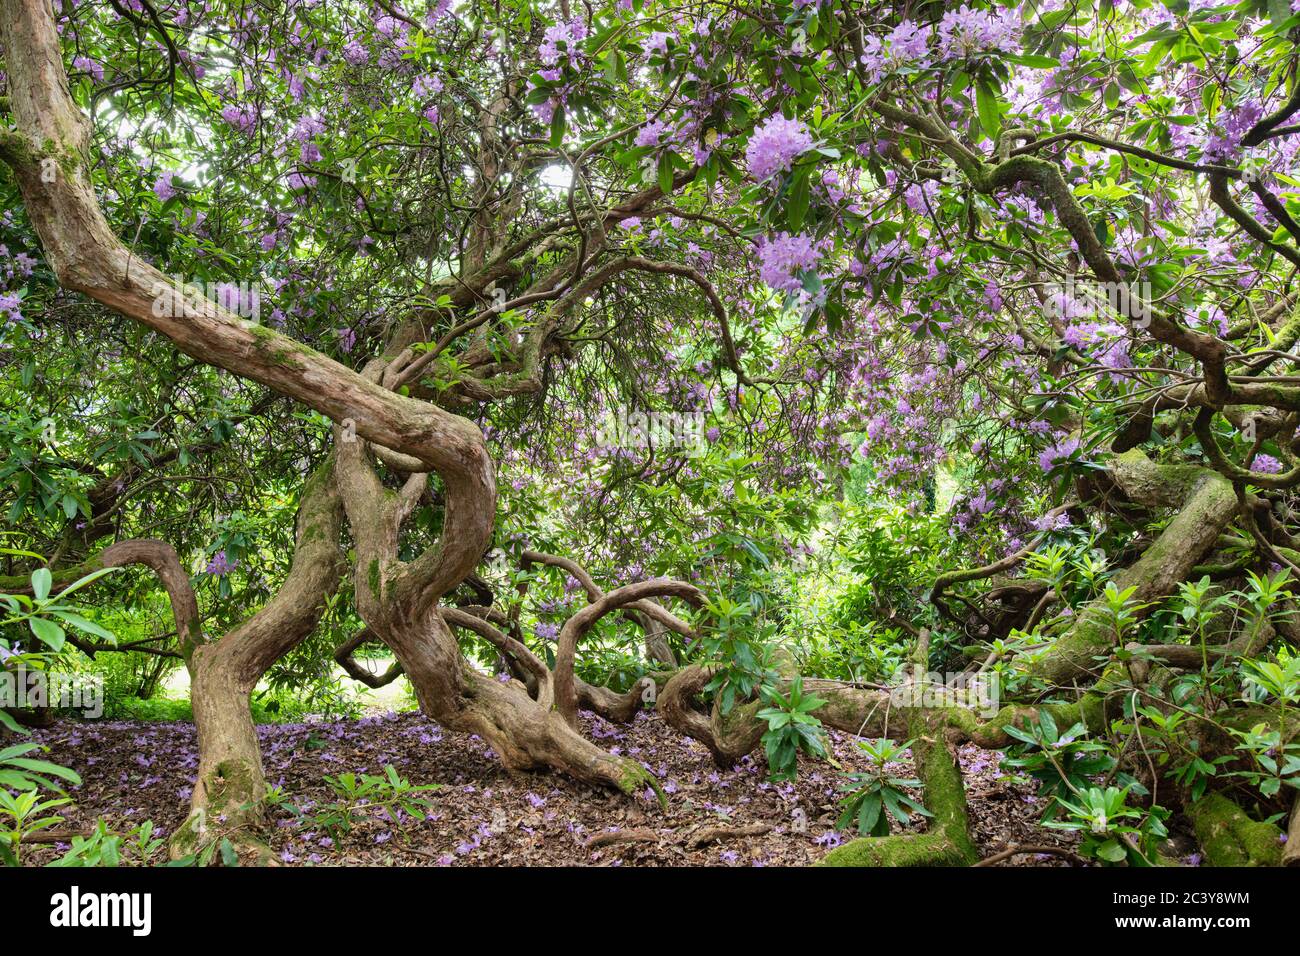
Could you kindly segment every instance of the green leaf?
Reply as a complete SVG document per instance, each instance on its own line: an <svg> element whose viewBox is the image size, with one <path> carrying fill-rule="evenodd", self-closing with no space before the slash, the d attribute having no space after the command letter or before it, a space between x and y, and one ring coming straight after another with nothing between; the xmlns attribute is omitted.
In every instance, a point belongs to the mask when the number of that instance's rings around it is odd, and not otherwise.
<svg viewBox="0 0 1300 956"><path fill-rule="evenodd" d="M0 751L0 761L7 761L12 758L26 754L41 749L41 745L37 743L32 742L10 746Z"/></svg>
<svg viewBox="0 0 1300 956"><path fill-rule="evenodd" d="M662 193L666 196L671 194L673 185L673 177L672 166L667 153L659 159L657 171L657 182Z"/></svg>
<svg viewBox="0 0 1300 956"><path fill-rule="evenodd" d="M1011 54L1004 57L1009 61L1021 65L1041 69L1059 69L1061 64L1059 60L1055 58L1041 55L1027 54Z"/></svg>
<svg viewBox="0 0 1300 956"><path fill-rule="evenodd" d="M60 597L66 597L78 590L109 574L110 574L122 569L114 567L115 568L103 568L95 571L79 579L61 591Z"/></svg>
<svg viewBox="0 0 1300 956"><path fill-rule="evenodd" d="M71 612L65 611L53 611L52 613L67 623L83 631L116 643L116 636L99 625Z"/></svg>
<svg viewBox="0 0 1300 956"><path fill-rule="evenodd" d="M882 801L879 793L870 793L863 800L858 815L859 832L863 834L869 834L874 831L881 814L882 806Z"/></svg>
<svg viewBox="0 0 1300 956"><path fill-rule="evenodd" d="M35 599L39 601L45 600L48 596L50 592L52 584L52 575L49 569L44 567L36 570L31 574L31 583L33 590Z"/></svg>
<svg viewBox="0 0 1300 956"><path fill-rule="evenodd" d="M220 844L220 852L223 864L228 867L237 867L240 865L237 852L228 838L223 837Z"/></svg>
<svg viewBox="0 0 1300 956"><path fill-rule="evenodd" d="M801 230L809 207L810 199L810 188L808 168L803 166L795 175L789 193L787 211L787 221L791 230L797 232Z"/></svg>
<svg viewBox="0 0 1300 956"><path fill-rule="evenodd" d="M82 784L82 779L74 770L46 761L23 757L16 757L5 762L9 765L35 773L47 774L67 781L75 785Z"/></svg>
<svg viewBox="0 0 1300 956"><path fill-rule="evenodd" d="M62 627L51 621L40 618L30 618L28 622L32 633L56 653L62 649L66 640L66 636Z"/></svg>
<svg viewBox="0 0 1300 956"><path fill-rule="evenodd" d="M995 140L1000 132L1001 120L997 94L985 81L981 80L976 89L977 110L981 127L990 140Z"/></svg>
<svg viewBox="0 0 1300 956"><path fill-rule="evenodd" d="M1097 851L1099 857L1109 862L1116 863L1121 862L1127 857L1127 852L1125 846L1115 839L1110 839L1101 845Z"/></svg>
<svg viewBox="0 0 1300 956"><path fill-rule="evenodd" d="M565 109L563 105L557 105L552 118L550 129L550 145L554 148L559 148L562 144L564 135L567 127L566 120Z"/></svg>
<svg viewBox="0 0 1300 956"><path fill-rule="evenodd" d="M4 710L0 710L0 725L10 732L22 735L28 735L30 732L17 723L15 719Z"/></svg>

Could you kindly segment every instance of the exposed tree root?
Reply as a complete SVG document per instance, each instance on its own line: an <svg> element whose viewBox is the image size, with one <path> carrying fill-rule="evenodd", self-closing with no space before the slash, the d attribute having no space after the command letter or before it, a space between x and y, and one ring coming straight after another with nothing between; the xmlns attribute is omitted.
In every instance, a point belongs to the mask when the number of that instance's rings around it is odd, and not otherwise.
<svg viewBox="0 0 1300 956"><path fill-rule="evenodd" d="M1088 861L1071 851L1062 847L1049 845L1020 845L1007 848L981 860L973 865L977 867L983 867L992 866L1021 855L1050 855L1065 859L1076 865L1088 865Z"/></svg>
<svg viewBox="0 0 1300 956"><path fill-rule="evenodd" d="M585 843L586 849L597 849L604 846L635 842L679 844L695 849L711 843L762 835L771 831L772 825L758 823L740 826L707 825L684 832L661 833L647 828L607 831L596 834Z"/></svg>
<svg viewBox="0 0 1300 956"><path fill-rule="evenodd" d="M579 678L575 678L578 704L579 708L596 714L609 721L617 723L628 723L640 711L647 696L647 692L655 684L651 677L642 677L627 691L621 694L603 686L589 684Z"/></svg>
<svg viewBox="0 0 1300 956"><path fill-rule="evenodd" d="M1118 589L1137 588L1132 598L1139 606L1168 596L1215 545L1221 532L1237 512L1237 497L1231 483L1214 471L1193 466L1153 464L1141 451L1132 450L1114 458L1111 474L1130 499L1154 507L1178 507L1177 515L1134 563L1122 571L1113 582ZM1103 597L1081 609L1071 629L1059 637L1039 659L1029 664L1029 671L1055 685L1066 685L1086 677L1096 668L1095 656L1112 647L1115 639Z"/></svg>
<svg viewBox="0 0 1300 956"><path fill-rule="evenodd" d="M740 826L711 825L702 827L689 835L683 842L694 849L711 843L734 839L757 836L770 832L773 827L769 824L756 823Z"/></svg>
<svg viewBox="0 0 1300 956"><path fill-rule="evenodd" d="M714 665L689 665L673 675L658 695L655 707L668 723L682 733L704 744L719 767L729 767L757 747L765 728L754 715L758 707L756 702L735 705L731 714L724 718L716 702L707 715L696 708L695 701L718 669Z"/></svg>
<svg viewBox="0 0 1300 956"><path fill-rule="evenodd" d="M1206 863L1213 866L1276 866L1282 861L1282 831L1274 825L1253 820L1232 801L1221 794L1210 793L1193 803L1186 811L1204 852Z"/></svg>

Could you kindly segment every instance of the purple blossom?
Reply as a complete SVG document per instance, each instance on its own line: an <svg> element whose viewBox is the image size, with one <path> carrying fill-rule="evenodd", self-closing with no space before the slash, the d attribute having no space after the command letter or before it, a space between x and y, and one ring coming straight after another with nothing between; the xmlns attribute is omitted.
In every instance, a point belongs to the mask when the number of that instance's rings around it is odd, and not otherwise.
<svg viewBox="0 0 1300 956"><path fill-rule="evenodd" d="M355 66L360 66L366 64L369 59L369 54L361 44L354 38L346 44L342 50L343 59L349 64Z"/></svg>
<svg viewBox="0 0 1300 956"><path fill-rule="evenodd" d="M16 294L0 294L0 313L3 313L9 321L20 321L22 317L20 310L21 301Z"/></svg>
<svg viewBox="0 0 1300 956"><path fill-rule="evenodd" d="M242 134L251 136L256 128L258 116L256 110L250 106L240 106L232 104L225 107L221 110L222 119L229 125Z"/></svg>
<svg viewBox="0 0 1300 956"><path fill-rule="evenodd" d="M644 43L647 50L663 54L667 54L667 44L672 35L662 31L657 31L651 33Z"/></svg>
<svg viewBox="0 0 1300 956"><path fill-rule="evenodd" d="M1015 11L1010 9L999 13L982 10L972 10L964 4L958 9L947 11L940 22L937 32L937 49L944 59L961 59L977 53L993 50L1011 52L1015 50L1018 40L1018 28Z"/></svg>
<svg viewBox="0 0 1300 956"><path fill-rule="evenodd" d="M751 135L746 150L746 160L751 173L760 181L766 180L779 171L788 171L797 157L813 147L813 139L806 126L797 119L787 119L779 114L771 117Z"/></svg>
<svg viewBox="0 0 1300 956"><path fill-rule="evenodd" d="M233 562L229 562L225 550L220 550L212 556L205 570L206 573L219 576L224 575L234 570L238 565L238 561Z"/></svg>
<svg viewBox="0 0 1300 956"><path fill-rule="evenodd" d="M1071 437L1050 446L1040 453L1038 460L1041 468L1045 473L1052 471L1055 467L1069 459L1078 449L1080 445L1078 438Z"/></svg>
<svg viewBox="0 0 1300 956"><path fill-rule="evenodd" d="M104 79L105 74L103 66L96 61L86 56L77 56L72 62L73 67L90 75L95 83L102 83Z"/></svg>
<svg viewBox="0 0 1300 956"><path fill-rule="evenodd" d="M1072 525L1067 515L1063 514L1059 514L1054 516L1049 515L1045 515L1030 522L1034 528L1040 531L1045 531L1066 530Z"/></svg>
<svg viewBox="0 0 1300 956"><path fill-rule="evenodd" d="M160 175L153 186L153 190L160 200L165 202L178 194L178 190L173 183L173 173L168 172Z"/></svg>
<svg viewBox="0 0 1300 956"><path fill-rule="evenodd" d="M792 235L787 232L781 232L771 239L760 242L758 249L760 264L760 275L763 281L775 291L796 292L801 288L802 282L798 275L800 271L813 269L821 259L813 238L804 234Z"/></svg>
<svg viewBox="0 0 1300 956"><path fill-rule="evenodd" d="M658 147L661 143L661 138L666 128L666 123L657 120L647 124L641 128L635 140L635 145L639 147Z"/></svg>

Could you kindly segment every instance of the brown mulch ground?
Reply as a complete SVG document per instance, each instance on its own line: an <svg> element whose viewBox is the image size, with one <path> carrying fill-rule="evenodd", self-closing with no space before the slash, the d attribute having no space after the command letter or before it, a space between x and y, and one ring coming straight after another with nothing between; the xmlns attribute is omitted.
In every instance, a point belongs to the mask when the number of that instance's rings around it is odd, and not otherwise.
<svg viewBox="0 0 1300 956"><path fill-rule="evenodd" d="M642 762L659 777L670 797L667 814L653 801L602 792L554 774L509 774L479 738L446 732L416 713L399 713L356 720L259 726L268 778L301 807L336 800L322 777L347 772L379 774L389 763L414 784L441 784L429 798L433 811L424 821L366 819L338 841L300 826L290 813L277 813L269 842L285 863L295 865L806 865L850 836L834 830L840 772L826 763L803 762L797 783L768 783L760 753L730 771L718 771L703 746L682 736L651 714L643 713L630 725L615 725L584 713L584 732L599 745ZM36 732L36 739L50 747L48 758L78 770L85 783L72 792L77 804L62 810L70 830L88 830L100 816L122 831L148 819L166 833L183 821L197 761L194 727L186 723L68 723ZM1008 782L998 768L998 754L967 746L961 752L975 839L984 857L1015 844L1072 846L1071 836L1039 827L1041 805L1031 786ZM846 771L866 768L864 757L847 735L831 732L834 755ZM1017 865L1067 865L1054 857L1020 856ZM31 850L27 861L38 864L55 856L58 846Z"/></svg>

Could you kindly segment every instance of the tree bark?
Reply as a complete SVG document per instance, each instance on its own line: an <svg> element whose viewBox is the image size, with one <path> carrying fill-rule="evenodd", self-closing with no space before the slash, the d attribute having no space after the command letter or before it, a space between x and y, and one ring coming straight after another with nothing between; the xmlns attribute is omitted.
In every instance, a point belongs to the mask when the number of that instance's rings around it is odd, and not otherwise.
<svg viewBox="0 0 1300 956"><path fill-rule="evenodd" d="M1231 483L1212 470L1190 466L1161 466L1153 464L1143 453L1135 450L1116 456L1111 473L1130 499L1152 507L1178 507L1176 516L1139 558L1113 580L1117 589L1136 588L1132 600L1138 604L1154 602L1171 594L1215 545L1220 534L1238 510L1238 501ZM1105 598L1099 598L1080 610L1074 626L1054 642L1044 655L1029 668L1032 673L1056 685L1066 685L1097 673L1096 656L1115 646L1116 636L1106 622L1107 615ZM1143 618L1149 610L1141 610L1136 615Z"/></svg>
<svg viewBox="0 0 1300 956"><path fill-rule="evenodd" d="M659 787L652 775L634 761L608 754L582 737L556 712L554 688L548 669L516 641L510 644L511 651L532 668L540 683L536 701L518 681L502 682L477 671L463 658L444 614L454 618L459 609L439 607L439 601L472 570L446 565L445 550L452 548L479 556L486 552L495 508L495 491L478 489L472 483L443 480L446 508L465 516L460 527L483 530L472 542L449 542L446 524L442 541L411 561L399 559L400 530L427 486L428 474L411 470L398 492L384 487L371 462L374 453L366 441L344 441L336 429L336 476L357 551L354 572L356 609L369 630L387 644L411 682L423 712L449 729L483 736L509 770L551 767L589 783L613 787L630 794ZM382 358L371 362L362 373L368 380L383 381L388 361Z"/></svg>
<svg viewBox="0 0 1300 956"><path fill-rule="evenodd" d="M577 727L578 699L574 670L577 644L602 616L653 597L677 596L697 606L703 603L703 596L693 585L668 579L655 579L623 586L603 595L579 611L566 621L559 633L554 671L556 707L570 726Z"/></svg>
<svg viewBox="0 0 1300 956"><path fill-rule="evenodd" d="M220 836L229 836L238 848L249 848L263 862L268 855L255 834L264 817L265 777L250 705L250 694L270 666L308 636L318 623L328 596L336 589L344 569L339 547L343 508L333 475L333 459L328 459L308 478L302 493L297 521L295 551L290 569L281 588L263 608L217 641L198 645L186 661L191 677L191 700L198 737L199 763L188 820L170 839L170 854L177 859L198 851Z"/></svg>

